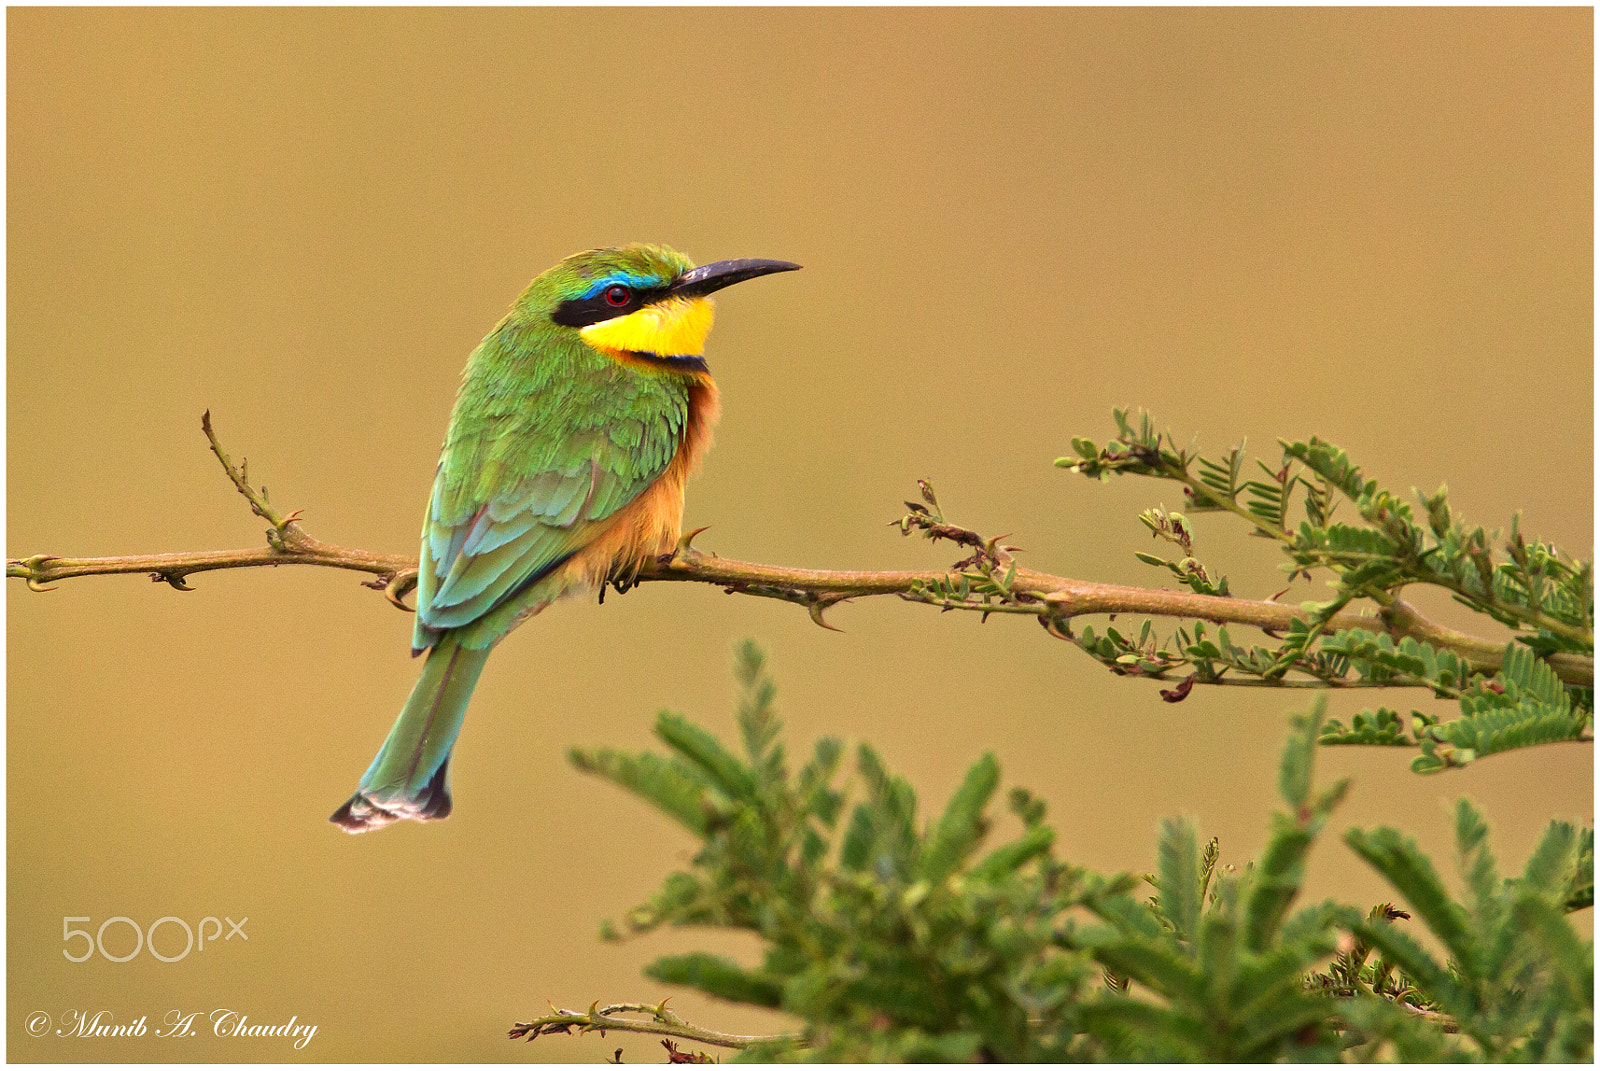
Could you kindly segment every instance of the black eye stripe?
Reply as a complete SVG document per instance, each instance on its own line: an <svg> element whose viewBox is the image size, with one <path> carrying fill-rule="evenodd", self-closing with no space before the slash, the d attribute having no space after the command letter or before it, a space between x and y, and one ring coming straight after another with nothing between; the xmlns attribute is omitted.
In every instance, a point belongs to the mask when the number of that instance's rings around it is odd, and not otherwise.
<svg viewBox="0 0 1600 1071"><path fill-rule="evenodd" d="M592 297L562 302L550 315L552 321L563 326L582 327L630 313L645 305L659 300L668 294L668 288L640 290L623 287L630 295L628 300L620 305L611 304L606 297L607 293L620 287L606 287Z"/></svg>

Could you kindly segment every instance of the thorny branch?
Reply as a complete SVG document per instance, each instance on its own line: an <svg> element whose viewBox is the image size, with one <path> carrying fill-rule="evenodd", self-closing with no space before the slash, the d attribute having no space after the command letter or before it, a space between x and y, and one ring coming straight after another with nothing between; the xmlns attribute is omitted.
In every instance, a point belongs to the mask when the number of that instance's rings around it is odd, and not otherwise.
<svg viewBox="0 0 1600 1071"><path fill-rule="evenodd" d="M568 1034L575 1026L580 1034L598 1031L601 1035L610 1030L670 1036L727 1048L742 1049L758 1043L801 1043L804 1037L799 1034L760 1035L735 1035L699 1027L687 1022L667 1008L665 999L660 1004L620 1003L603 1006L592 1004L586 1013L552 1007L552 1014L525 1023L517 1022L507 1035L513 1040L524 1037L528 1042L539 1036L559 1033ZM645 1014L649 1019L617 1018L622 1014Z"/></svg>
<svg viewBox="0 0 1600 1071"><path fill-rule="evenodd" d="M619 592L646 581L707 583L734 592L803 605L817 624L831 628L823 614L840 601L886 594L951 610L1032 615L1055 637L1077 643L1069 620L1088 614L1133 614L1252 626L1268 633L1284 632L1305 612L1292 605L1189 592L1094 583L1022 568L1011 555L1015 549L944 520L926 482L921 484L925 504L907 502L910 512L895 523L905 535L916 529L932 540L947 539L974 552L947 570L870 571L798 569L732 560L695 550L690 544L704 528L685 534L676 551L610 583ZM220 569L286 565L316 565L373 574L363 585L381 591L394 606L409 610L402 599L416 585L417 559L336 546L311 538L300 525L298 511L283 515L270 504L265 490L249 484L247 463L234 464L219 444L207 413L201 422L210 446L238 491L249 501L253 513L269 523L266 548L74 559L44 554L7 561L7 577L23 579L32 591L48 591L61 580L94 575L142 573L182 591L192 590L186 581L193 574ZM1436 625L1403 600L1395 599L1376 616L1343 611L1327 622L1327 631L1358 628L1387 633L1396 640L1408 636L1454 650L1477 669L1492 673L1500 667L1503 645ZM1547 660L1563 682L1593 687L1593 659L1578 654L1556 653ZM1208 684L1328 687L1327 681L1267 681L1226 678ZM1163 673L1145 673L1154 680L1172 680Z"/></svg>

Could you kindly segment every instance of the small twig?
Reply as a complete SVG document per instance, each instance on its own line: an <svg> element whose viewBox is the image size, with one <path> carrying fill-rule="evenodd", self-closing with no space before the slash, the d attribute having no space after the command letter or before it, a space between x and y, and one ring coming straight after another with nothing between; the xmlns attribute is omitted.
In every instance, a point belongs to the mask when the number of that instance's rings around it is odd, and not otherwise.
<svg viewBox="0 0 1600 1071"><path fill-rule="evenodd" d="M212 427L209 410L202 415L202 429L208 440L212 451L237 489L249 502L254 513L271 524L274 529L268 533L268 542L274 549L288 551L292 546L296 549L313 549L320 545L298 528L299 511L283 516L271 506L264 485L258 493L249 483L247 458L236 468L223 449Z"/></svg>
<svg viewBox="0 0 1600 1071"><path fill-rule="evenodd" d="M271 506L264 487L258 491L249 484L247 461L235 466L219 442L212 425L209 410L202 415L202 429L213 452L236 489L249 501L253 513L273 526L267 533L268 548L78 559L44 555L8 560L7 578L23 578L31 591L48 591L52 582L80 576L143 573L182 592L194 590L185 581L190 574L222 569L300 564L349 569L377 574L378 579L366 585L383 591L393 604L408 610L400 598L416 584L417 560L397 555L383 555L325 544L307 535L299 524L299 510L284 516Z"/></svg>
<svg viewBox="0 0 1600 1071"><path fill-rule="evenodd" d="M1443 1032L1449 1034L1460 1034L1460 1027L1454 1018L1447 1014L1436 1010L1421 1008L1401 1000L1398 1004L1404 1011L1418 1019L1428 1022L1437 1027Z"/></svg>
<svg viewBox="0 0 1600 1071"><path fill-rule="evenodd" d="M743 1049L755 1044L804 1044L804 1036L799 1033L768 1035L736 1035L699 1027L687 1022L668 1009L665 1000L658 1004L620 1003L600 1007L596 1001L586 1013L552 1007L552 1014L529 1021L516 1023L508 1033L509 1038L531 1040L542 1035L569 1033L575 1026L579 1033L614 1030L675 1037L726 1048ZM621 1014L647 1014L649 1019L625 1019L615 1017Z"/></svg>

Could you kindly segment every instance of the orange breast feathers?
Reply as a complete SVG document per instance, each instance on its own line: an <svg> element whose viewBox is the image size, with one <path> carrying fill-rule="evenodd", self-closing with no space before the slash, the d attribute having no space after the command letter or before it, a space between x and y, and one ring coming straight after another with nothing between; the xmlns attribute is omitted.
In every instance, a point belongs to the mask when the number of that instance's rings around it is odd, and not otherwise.
<svg viewBox="0 0 1600 1071"><path fill-rule="evenodd" d="M594 589L616 572L633 570L651 558L673 552L681 535L685 483L711 444L712 431L721 410L717 388L708 374L695 374L689 397L688 416L678 450L662 474L628 505L614 515L590 543L568 560L562 571L573 585Z"/></svg>

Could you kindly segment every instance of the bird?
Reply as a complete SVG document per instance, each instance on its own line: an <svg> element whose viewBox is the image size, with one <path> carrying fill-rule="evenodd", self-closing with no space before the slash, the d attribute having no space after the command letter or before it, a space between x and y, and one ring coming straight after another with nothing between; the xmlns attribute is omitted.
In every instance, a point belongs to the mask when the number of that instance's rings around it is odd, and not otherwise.
<svg viewBox="0 0 1600 1071"><path fill-rule="evenodd" d="M578 252L536 277L468 358L439 459L422 529L412 653L427 658L409 697L353 796L329 818L349 833L363 833L401 820L436 821L452 813L447 767L468 703L491 649L513 629L562 596L590 592L677 548L681 533L685 481L708 449L721 404L703 352L714 314L710 294L740 282L801 267L782 260L734 259L698 266L666 246L637 243Z"/></svg>

